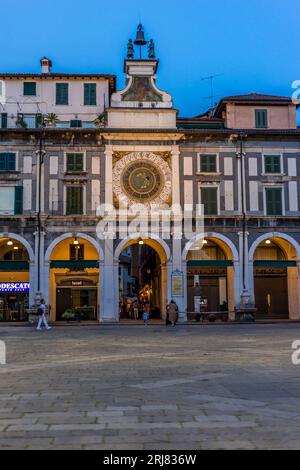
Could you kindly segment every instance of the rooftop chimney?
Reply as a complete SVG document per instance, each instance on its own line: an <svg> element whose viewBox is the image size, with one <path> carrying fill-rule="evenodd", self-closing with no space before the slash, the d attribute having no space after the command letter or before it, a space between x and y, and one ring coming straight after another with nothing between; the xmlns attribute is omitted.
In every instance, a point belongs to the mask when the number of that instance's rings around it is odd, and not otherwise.
<svg viewBox="0 0 300 470"><path fill-rule="evenodd" d="M40 63L42 67L42 74L49 74L51 73L52 61L46 57L43 57L40 62Z"/></svg>

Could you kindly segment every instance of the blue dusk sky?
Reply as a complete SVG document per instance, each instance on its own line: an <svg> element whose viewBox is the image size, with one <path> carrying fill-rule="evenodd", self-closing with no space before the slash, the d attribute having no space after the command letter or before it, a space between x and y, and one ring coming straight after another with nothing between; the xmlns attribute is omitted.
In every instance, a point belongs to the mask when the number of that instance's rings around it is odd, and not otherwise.
<svg viewBox="0 0 300 470"><path fill-rule="evenodd" d="M135 36L136 28L140 18L144 26L146 38L155 40L157 56L160 60L158 75L158 86L173 95L175 105L180 111L180 116L193 116L203 112L210 106L210 82L200 79L215 74L223 74L214 80L215 102L223 96L255 92L290 96L292 92L291 83L300 79L300 59L299 55L300 33L300 0L216 0L212 1L202 0L87 0L26 0L0 0L1 28L2 45L0 59L0 72L35 72L40 70L39 59L45 55L53 60L53 71L87 73L111 73L117 75L117 86L120 90L124 85L123 63L128 39Z"/></svg>

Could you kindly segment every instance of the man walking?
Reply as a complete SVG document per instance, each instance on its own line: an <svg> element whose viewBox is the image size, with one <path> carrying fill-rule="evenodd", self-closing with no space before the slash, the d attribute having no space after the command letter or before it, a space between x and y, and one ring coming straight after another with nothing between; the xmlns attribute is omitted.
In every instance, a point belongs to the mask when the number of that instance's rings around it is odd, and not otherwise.
<svg viewBox="0 0 300 470"><path fill-rule="evenodd" d="M41 327L43 323L46 328L46 330L50 330L51 328L48 324L46 316L46 308L44 299L41 299L40 304L38 307L37 311L39 316L39 319L38 324L36 329L39 331L42 329Z"/></svg>
<svg viewBox="0 0 300 470"><path fill-rule="evenodd" d="M174 328L176 324L178 319L178 307L176 303L172 300L171 301L167 306L166 312L167 320L171 323Z"/></svg>

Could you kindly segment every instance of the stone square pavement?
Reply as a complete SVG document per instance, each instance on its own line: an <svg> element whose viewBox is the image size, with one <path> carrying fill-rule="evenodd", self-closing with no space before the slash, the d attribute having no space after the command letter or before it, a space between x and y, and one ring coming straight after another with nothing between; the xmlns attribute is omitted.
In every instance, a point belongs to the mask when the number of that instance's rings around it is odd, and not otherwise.
<svg viewBox="0 0 300 470"><path fill-rule="evenodd" d="M236 449L300 449L300 366L293 365L291 359L293 340L300 340L300 324L285 323L264 325L184 325L173 328L162 325L136 326L124 325L96 326L56 326L50 331L37 332L31 327L0 327L0 340L5 341L7 350L7 365L0 365L0 449L116 449L145 450Z"/></svg>

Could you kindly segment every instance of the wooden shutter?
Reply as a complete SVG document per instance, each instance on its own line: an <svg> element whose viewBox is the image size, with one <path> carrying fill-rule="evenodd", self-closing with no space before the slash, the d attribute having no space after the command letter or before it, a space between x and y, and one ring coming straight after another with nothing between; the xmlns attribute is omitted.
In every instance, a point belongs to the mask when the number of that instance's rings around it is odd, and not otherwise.
<svg viewBox="0 0 300 470"><path fill-rule="evenodd" d="M80 187L67 187L67 215L78 215L83 213L83 188L79 186Z"/></svg>
<svg viewBox="0 0 300 470"><path fill-rule="evenodd" d="M24 96L36 96L36 82L24 82L24 92L23 90Z"/></svg>
<svg viewBox="0 0 300 470"><path fill-rule="evenodd" d="M2 113L1 116L1 128L7 128L7 117L8 117L7 113Z"/></svg>
<svg viewBox="0 0 300 470"><path fill-rule="evenodd" d="M59 105L68 105L68 83L57 83L56 86L56 104Z"/></svg>
<svg viewBox="0 0 300 470"><path fill-rule="evenodd" d="M16 167L16 157L15 153L1 153L0 156L0 171L15 171Z"/></svg>
<svg viewBox="0 0 300 470"><path fill-rule="evenodd" d="M84 84L84 105L96 105L96 84L92 84Z"/></svg>
<svg viewBox="0 0 300 470"><path fill-rule="evenodd" d="M15 215L21 215L23 212L23 187L21 186L16 186L15 189L15 206L14 211Z"/></svg>
<svg viewBox="0 0 300 470"><path fill-rule="evenodd" d="M282 215L282 189L280 188L269 188L267 189L266 190L266 197L267 215Z"/></svg>
<svg viewBox="0 0 300 470"><path fill-rule="evenodd" d="M217 215L218 213L217 189L218 188L201 188L201 204L204 204L204 209L205 215Z"/></svg>
<svg viewBox="0 0 300 470"><path fill-rule="evenodd" d="M255 110L255 124L256 128L267 128L268 126L268 114L267 110Z"/></svg>

